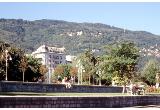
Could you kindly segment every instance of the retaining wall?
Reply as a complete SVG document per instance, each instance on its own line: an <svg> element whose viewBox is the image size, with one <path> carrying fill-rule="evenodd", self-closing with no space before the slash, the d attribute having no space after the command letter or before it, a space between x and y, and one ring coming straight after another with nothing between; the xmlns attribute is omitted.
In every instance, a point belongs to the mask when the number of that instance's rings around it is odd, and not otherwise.
<svg viewBox="0 0 160 110"><path fill-rule="evenodd" d="M121 93L122 91L122 87L117 87L101 86L96 86L80 85L72 85L72 87L70 88L66 88L64 84L46 84L34 83L30 83L24 82L26 83L20 82L0 82L0 92L69 92L86 93Z"/></svg>
<svg viewBox="0 0 160 110"><path fill-rule="evenodd" d="M154 105L160 105L160 96L119 96L115 97L0 97L0 107L3 108L3 107L6 108L10 107L13 108L24 108L22 107L29 108L52 108L50 107L57 108L111 108L130 107L135 106Z"/></svg>

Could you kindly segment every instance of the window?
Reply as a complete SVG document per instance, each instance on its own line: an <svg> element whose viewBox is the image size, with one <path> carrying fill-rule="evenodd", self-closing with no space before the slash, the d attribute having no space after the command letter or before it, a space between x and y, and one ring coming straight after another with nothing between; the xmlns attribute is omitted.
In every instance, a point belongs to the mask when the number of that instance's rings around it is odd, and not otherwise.
<svg viewBox="0 0 160 110"><path fill-rule="evenodd" d="M55 61L55 64L59 64L59 62L57 61Z"/></svg>
<svg viewBox="0 0 160 110"><path fill-rule="evenodd" d="M57 56L56 59L59 59L59 56Z"/></svg>

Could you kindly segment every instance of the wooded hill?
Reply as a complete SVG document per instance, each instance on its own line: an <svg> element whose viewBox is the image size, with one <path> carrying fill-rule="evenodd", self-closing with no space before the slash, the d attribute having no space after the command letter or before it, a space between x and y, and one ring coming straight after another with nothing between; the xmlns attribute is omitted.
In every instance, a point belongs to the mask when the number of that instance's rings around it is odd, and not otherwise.
<svg viewBox="0 0 160 110"><path fill-rule="evenodd" d="M19 19L0 19L0 41L4 41L12 44L23 49L25 49L26 53L30 53L39 47L40 45L45 44L51 46L64 46L66 49L68 54L76 54L83 51L88 48L95 49L101 49L104 45L123 40L129 40L134 42L140 47L144 47L153 45L158 44L159 46L160 42L160 36L144 31L137 31L125 30L121 28L115 27L109 25L98 23L80 23L70 22L59 20L45 20L47 19L40 20L30 21Z"/></svg>

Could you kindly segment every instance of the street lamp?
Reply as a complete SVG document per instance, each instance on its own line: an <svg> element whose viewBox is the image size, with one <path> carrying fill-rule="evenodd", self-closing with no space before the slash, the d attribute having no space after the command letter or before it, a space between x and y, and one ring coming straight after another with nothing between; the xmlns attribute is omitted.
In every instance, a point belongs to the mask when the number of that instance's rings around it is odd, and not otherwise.
<svg viewBox="0 0 160 110"><path fill-rule="evenodd" d="M99 76L99 86L101 86L101 79L102 75L101 77L102 73L101 69L97 69L99 70L95 73Z"/></svg>
<svg viewBox="0 0 160 110"><path fill-rule="evenodd" d="M6 59L6 76L5 80L7 81L8 80L7 77L7 73L8 61L8 50L5 50L5 54L6 58L5 61ZM9 55L9 60L13 60L12 59Z"/></svg>
<svg viewBox="0 0 160 110"><path fill-rule="evenodd" d="M52 62L51 58L49 58L48 63L48 75L47 80L48 78L48 84L51 84L51 77L53 70L51 66L52 66L52 65L51 61Z"/></svg>

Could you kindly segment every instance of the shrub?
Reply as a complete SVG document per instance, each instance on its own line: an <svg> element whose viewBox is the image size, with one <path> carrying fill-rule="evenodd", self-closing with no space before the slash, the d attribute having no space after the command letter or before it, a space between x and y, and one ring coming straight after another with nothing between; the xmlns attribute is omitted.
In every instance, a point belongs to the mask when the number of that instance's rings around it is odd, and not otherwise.
<svg viewBox="0 0 160 110"><path fill-rule="evenodd" d="M148 93L160 93L160 88L156 88L153 86L149 87L146 87L146 88L145 92Z"/></svg>

